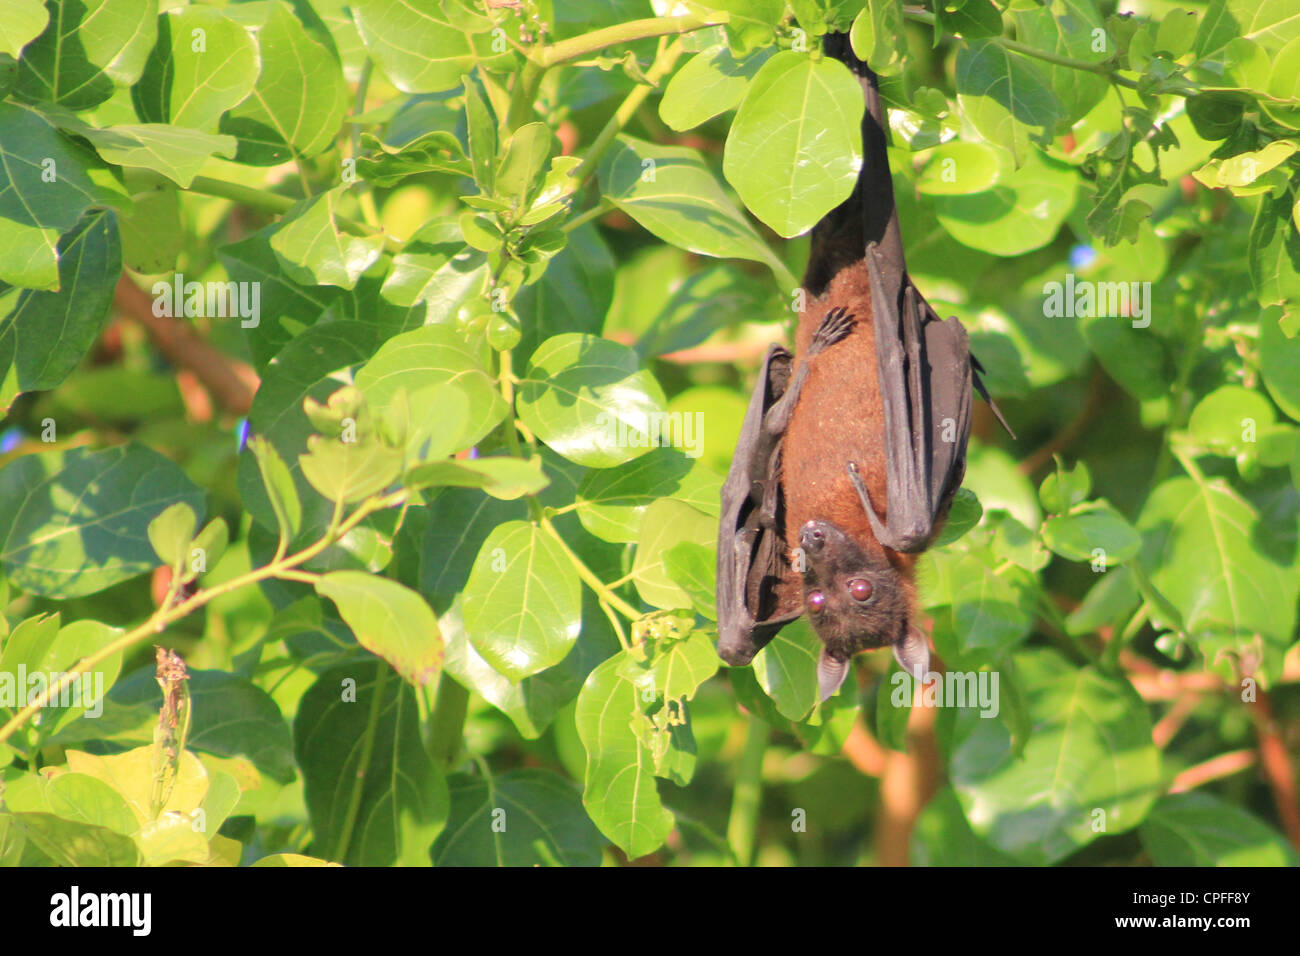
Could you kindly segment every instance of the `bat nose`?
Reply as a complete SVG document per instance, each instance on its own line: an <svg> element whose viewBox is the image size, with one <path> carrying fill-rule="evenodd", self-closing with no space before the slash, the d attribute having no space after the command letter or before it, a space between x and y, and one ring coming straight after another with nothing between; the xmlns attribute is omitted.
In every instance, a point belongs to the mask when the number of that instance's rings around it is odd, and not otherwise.
<svg viewBox="0 0 1300 956"><path fill-rule="evenodd" d="M804 525L800 533L800 543L805 552L816 553L824 547L826 540L826 534L821 526L821 522L812 519Z"/></svg>

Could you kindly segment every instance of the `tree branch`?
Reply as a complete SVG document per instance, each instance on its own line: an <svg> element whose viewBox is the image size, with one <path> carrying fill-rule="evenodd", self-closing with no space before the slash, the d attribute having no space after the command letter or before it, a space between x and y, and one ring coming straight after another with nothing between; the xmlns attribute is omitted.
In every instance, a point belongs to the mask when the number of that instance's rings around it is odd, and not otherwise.
<svg viewBox="0 0 1300 956"><path fill-rule="evenodd" d="M257 375L250 366L225 355L202 338L191 325L172 316L154 314L152 297L142 289L124 272L115 289L114 302L121 313L144 326L156 348L177 368L190 371L216 398L223 407L240 417L248 415L253 397L260 383Z"/></svg>

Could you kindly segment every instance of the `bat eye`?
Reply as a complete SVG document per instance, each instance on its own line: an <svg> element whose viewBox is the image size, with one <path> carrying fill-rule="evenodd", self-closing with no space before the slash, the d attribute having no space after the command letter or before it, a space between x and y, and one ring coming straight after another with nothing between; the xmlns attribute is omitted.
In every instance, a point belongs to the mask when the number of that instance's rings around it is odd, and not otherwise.
<svg viewBox="0 0 1300 956"><path fill-rule="evenodd" d="M865 602L870 599L873 589L871 582L865 579L855 579L850 581L848 587L851 597L856 601L861 602Z"/></svg>
<svg viewBox="0 0 1300 956"><path fill-rule="evenodd" d="M825 597L823 593L819 591L813 591L808 596L807 601L809 606L813 611L817 611L821 610L825 602Z"/></svg>

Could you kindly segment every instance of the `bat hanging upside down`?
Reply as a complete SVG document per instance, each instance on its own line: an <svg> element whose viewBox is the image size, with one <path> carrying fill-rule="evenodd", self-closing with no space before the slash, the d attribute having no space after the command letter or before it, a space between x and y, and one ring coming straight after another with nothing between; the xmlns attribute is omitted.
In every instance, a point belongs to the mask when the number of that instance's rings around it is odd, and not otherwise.
<svg viewBox="0 0 1300 956"><path fill-rule="evenodd" d="M777 344L770 348L751 399L722 496L717 579L719 654L729 665L744 665L786 625L806 611L824 647L817 667L822 700L836 693L847 675L853 653L891 645L902 668L920 678L929 668L926 636L910 621L915 597L914 562L940 530L964 475L973 386L988 400L965 331L957 319L940 320L907 276L886 150L884 116L875 74L853 54L846 34L825 36L825 52L846 64L860 80L867 100L862 125L864 160L853 195L814 226L794 355Z"/></svg>

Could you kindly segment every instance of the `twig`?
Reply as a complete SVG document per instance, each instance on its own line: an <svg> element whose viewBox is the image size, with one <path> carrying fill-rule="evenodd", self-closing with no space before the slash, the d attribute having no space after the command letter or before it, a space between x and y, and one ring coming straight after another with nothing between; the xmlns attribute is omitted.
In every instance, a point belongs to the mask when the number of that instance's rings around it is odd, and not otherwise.
<svg viewBox="0 0 1300 956"><path fill-rule="evenodd" d="M1222 754L1185 770L1176 776L1170 787L1170 793L1181 793L1218 779L1233 775L1255 764L1257 759L1256 752L1247 748Z"/></svg>
<svg viewBox="0 0 1300 956"><path fill-rule="evenodd" d="M1026 457L1018 466L1022 474L1031 475L1052 461L1053 456L1068 448L1084 431L1099 411L1103 401L1104 372L1099 364L1094 364L1087 388L1085 402L1073 419L1049 441Z"/></svg>
<svg viewBox="0 0 1300 956"><path fill-rule="evenodd" d="M1269 784L1283 829L1292 845L1300 850L1300 800L1297 796L1296 778L1286 746L1280 735L1268 692L1258 689L1256 702L1248 708L1256 724L1259 754L1264 774Z"/></svg>
<svg viewBox="0 0 1300 956"><path fill-rule="evenodd" d="M1198 691L1187 691L1177 698L1166 714L1157 723L1153 729L1152 736L1155 747L1162 749L1168 745L1199 704L1201 695Z"/></svg>
<svg viewBox="0 0 1300 956"><path fill-rule="evenodd" d="M258 377L250 366L228 357L205 341L192 326L170 315L155 315L152 298L124 272L118 283L114 298L115 304L122 313L144 326L156 348L178 368L189 370L216 398L223 407L240 417L248 414L254 394L260 384Z"/></svg>

